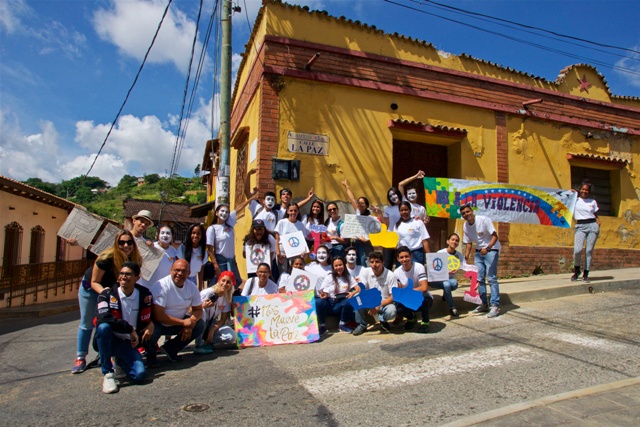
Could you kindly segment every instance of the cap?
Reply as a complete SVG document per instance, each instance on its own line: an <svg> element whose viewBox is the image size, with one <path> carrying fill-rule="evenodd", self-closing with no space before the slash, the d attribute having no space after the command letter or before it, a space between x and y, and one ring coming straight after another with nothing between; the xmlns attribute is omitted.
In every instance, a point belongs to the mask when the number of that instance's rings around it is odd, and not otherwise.
<svg viewBox="0 0 640 427"><path fill-rule="evenodd" d="M135 214L132 218L135 220L136 219L143 218L147 220L151 223L153 224L153 220L151 218L152 213L148 210L140 210L136 216Z"/></svg>
<svg viewBox="0 0 640 427"><path fill-rule="evenodd" d="M252 227L266 227L264 221L261 219L254 219L252 223Z"/></svg>

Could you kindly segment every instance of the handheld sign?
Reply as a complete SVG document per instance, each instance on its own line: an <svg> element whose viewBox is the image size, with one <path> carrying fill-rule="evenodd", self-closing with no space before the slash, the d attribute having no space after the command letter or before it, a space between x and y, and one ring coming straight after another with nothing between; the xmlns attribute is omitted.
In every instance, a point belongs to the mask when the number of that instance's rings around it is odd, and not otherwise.
<svg viewBox="0 0 640 427"><path fill-rule="evenodd" d="M313 274L301 269L293 268L288 281L285 288L289 292L302 292L310 290L314 290L318 281L317 276Z"/></svg>
<svg viewBox="0 0 640 427"><path fill-rule="evenodd" d="M449 279L448 258L448 253L426 253L426 266L427 274L429 282L440 282L445 281Z"/></svg>
<svg viewBox="0 0 640 427"><path fill-rule="evenodd" d="M398 244L399 239L399 235L395 232L391 232L387 231L387 226L384 224L380 224L382 230L378 233L373 233L369 235L370 241L373 246L380 246L384 248L396 248Z"/></svg>
<svg viewBox="0 0 640 427"><path fill-rule="evenodd" d="M381 293L379 289L373 288L375 289L364 290L355 296L349 299L349 303L353 306L355 310L366 309L370 309L376 307L380 305L382 301L382 297ZM364 285L360 283L359 284L363 290L364 289Z"/></svg>
<svg viewBox="0 0 640 427"><path fill-rule="evenodd" d="M409 287L401 288L396 287L392 289L392 294L394 302L397 302L402 304L406 307L412 310L418 310L424 301L424 297L422 292L413 289Z"/></svg>
<svg viewBox="0 0 640 427"><path fill-rule="evenodd" d="M283 246L285 253L286 257L289 258L302 254L306 252L308 248L302 231L295 231L297 232L285 234L280 237L280 242Z"/></svg>
<svg viewBox="0 0 640 427"><path fill-rule="evenodd" d="M259 263L270 263L271 255L269 246L261 244L257 244L251 245L247 244L245 247L245 254L247 254L247 258L246 267L247 273L256 273Z"/></svg>

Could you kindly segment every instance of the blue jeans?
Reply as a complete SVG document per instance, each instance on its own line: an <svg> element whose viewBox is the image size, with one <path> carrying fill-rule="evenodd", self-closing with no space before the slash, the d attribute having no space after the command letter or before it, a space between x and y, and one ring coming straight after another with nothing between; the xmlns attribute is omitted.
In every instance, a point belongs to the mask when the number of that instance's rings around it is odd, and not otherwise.
<svg viewBox="0 0 640 427"><path fill-rule="evenodd" d="M452 291L458 289L458 283L456 279L448 279L450 280L439 282L429 282L429 287L433 289L442 289L443 291L444 297L450 309L456 308L454 302L452 295Z"/></svg>
<svg viewBox="0 0 640 427"><path fill-rule="evenodd" d="M423 293L424 299L419 309L421 313L423 322L429 322L430 313L430 309L433 304L433 298L429 291ZM408 321L414 321L416 318L415 311L407 307L400 303L395 303L397 311L397 315L407 318Z"/></svg>
<svg viewBox="0 0 640 427"><path fill-rule="evenodd" d="M581 266L581 260L582 248L586 239L585 260L584 269L588 271L590 270L591 261L594 248L599 235L600 229L597 223L593 222L594 223L580 224L576 224L575 228L574 247L574 266L579 267Z"/></svg>
<svg viewBox="0 0 640 427"><path fill-rule="evenodd" d="M332 247L329 252L332 259L337 257L339 256L344 257L344 245L340 244L333 244Z"/></svg>
<svg viewBox="0 0 640 427"><path fill-rule="evenodd" d="M141 356L136 347L131 348L131 341L114 336L110 323L103 323L97 326L96 335L96 341L100 355L102 373L105 374L115 371L110 357L116 357L118 365L127 373L129 377L135 381L142 381L146 375L143 361Z"/></svg>
<svg viewBox="0 0 640 427"><path fill-rule="evenodd" d="M234 274L236 282L236 286L239 286L242 282L238 268L235 258L227 258L221 255L217 254L216 253L215 257L221 272L230 271ZM217 283L217 278L215 278L215 279Z"/></svg>
<svg viewBox="0 0 640 427"><path fill-rule="evenodd" d="M385 306L378 312L378 319L380 322L384 321L388 321L395 318L397 313L396 307L393 303ZM366 326L367 324L365 317L368 309L362 309L355 311L355 321L360 325Z"/></svg>
<svg viewBox="0 0 640 427"><path fill-rule="evenodd" d="M344 323L352 321L354 318L354 308L349 302L347 298L345 298L339 301L333 298L321 298L315 297L316 306L316 310L318 318L318 323L322 325L326 324L326 318L328 314L339 316L340 322Z"/></svg>
<svg viewBox="0 0 640 427"><path fill-rule="evenodd" d="M91 341L91 337L93 330L93 321L96 315L96 309L98 293L91 289L87 290L81 284L78 294L80 313L81 316L77 339L77 357L85 357L88 353L89 345Z"/></svg>
<svg viewBox="0 0 640 427"><path fill-rule="evenodd" d="M487 305L487 295L485 278L488 280L490 288L490 306L499 306L500 297L499 292L499 284L497 278L497 269L499 257L499 251L489 251L484 257L478 250L475 255L475 259L474 263L478 268L478 274L477 278L478 284L478 293L484 305Z"/></svg>
<svg viewBox="0 0 640 427"><path fill-rule="evenodd" d="M160 323L161 322L154 321L154 332L147 345L147 356L148 360L155 361L157 358L157 350L156 346L158 341L161 336L175 336L170 340L165 342L163 346L169 354L176 354L189 344L193 340L202 335L205 327L205 323L201 318L193 328L191 336L188 340L184 341L181 340L180 334L183 328L182 326L175 325L167 326Z"/></svg>

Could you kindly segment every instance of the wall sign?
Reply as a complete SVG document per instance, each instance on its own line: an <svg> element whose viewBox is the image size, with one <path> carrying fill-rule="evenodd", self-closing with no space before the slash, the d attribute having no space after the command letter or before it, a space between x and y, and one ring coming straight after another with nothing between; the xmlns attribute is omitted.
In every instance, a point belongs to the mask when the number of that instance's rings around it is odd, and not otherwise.
<svg viewBox="0 0 640 427"><path fill-rule="evenodd" d="M288 131L287 140L287 148L289 152L307 154L328 156L329 140L329 136L316 134L300 133Z"/></svg>

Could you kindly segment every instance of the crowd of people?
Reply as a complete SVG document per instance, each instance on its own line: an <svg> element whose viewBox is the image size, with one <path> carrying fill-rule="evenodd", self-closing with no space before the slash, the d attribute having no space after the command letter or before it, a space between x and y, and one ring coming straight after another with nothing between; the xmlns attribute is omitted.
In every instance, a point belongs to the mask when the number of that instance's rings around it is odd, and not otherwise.
<svg viewBox="0 0 640 427"><path fill-rule="evenodd" d="M279 204L273 191L266 192L260 202L257 192L247 193L247 200L231 212L229 205L221 204L215 208L212 224L207 228L199 224L190 227L183 243L178 246L173 243L174 232L169 225L159 225L157 242L145 238L145 232L153 223L150 212L143 210L133 217L133 229L118 232L111 247L102 253L84 275L79 291L81 322L78 330L77 351L72 373L82 373L92 364L100 364L104 376L103 391L108 394L117 391L116 376L125 375L136 381L143 380L147 369L158 367L158 350L171 362L180 361L180 351L195 340L194 353L207 354L221 347L235 347L237 337L231 322L234 295L253 296L287 292L295 269L304 270L316 277L315 302L320 335L327 334L327 316L337 316L339 331L356 335L364 334L375 323L383 334L396 325L405 331L430 332L429 313L434 301L430 289L441 289L452 319L460 317L451 292L457 289L456 270L449 271L449 280L428 281L424 255L430 251L425 207L417 204L416 181L425 176L421 170L387 191L388 206L383 209L370 203L366 197L356 198L346 180L342 182L356 215L372 216L399 235L397 248L374 248L366 236L348 239L341 236L343 221L335 201L326 203L315 196L312 187L303 201L292 203L292 191L284 187L279 194ZM495 226L488 217L475 214L470 204L459 208L464 221L462 239L456 232L449 235L442 252L456 258L461 266L468 261L475 245L474 263L477 268L478 293L482 302L473 310L474 314L487 313L488 319L499 316L500 295L497 269L501 246ZM579 279L581 246L587 240L587 254L583 279L587 282L592 250L598 233L597 203L589 198L591 187L587 181L580 189L576 214L576 253L573 281ZM252 218L251 227L242 241L248 266L254 263L254 254L262 255L259 263L242 275L235 258L235 230L237 214L248 205ZM141 277L142 258L139 250L140 245L153 246L165 254L148 281ZM306 237L308 250L300 256L287 257L281 242L281 237L298 230ZM379 289L382 299L378 307L355 310L349 299L369 289ZM411 309L393 298L393 288L411 288L424 296L418 309ZM86 360L94 327L93 345L100 356L90 363ZM308 215L300 216L300 208L313 200ZM207 262L211 265L212 279L205 275ZM465 245L464 254L457 250L461 242ZM486 282L491 290L487 296Z"/></svg>

